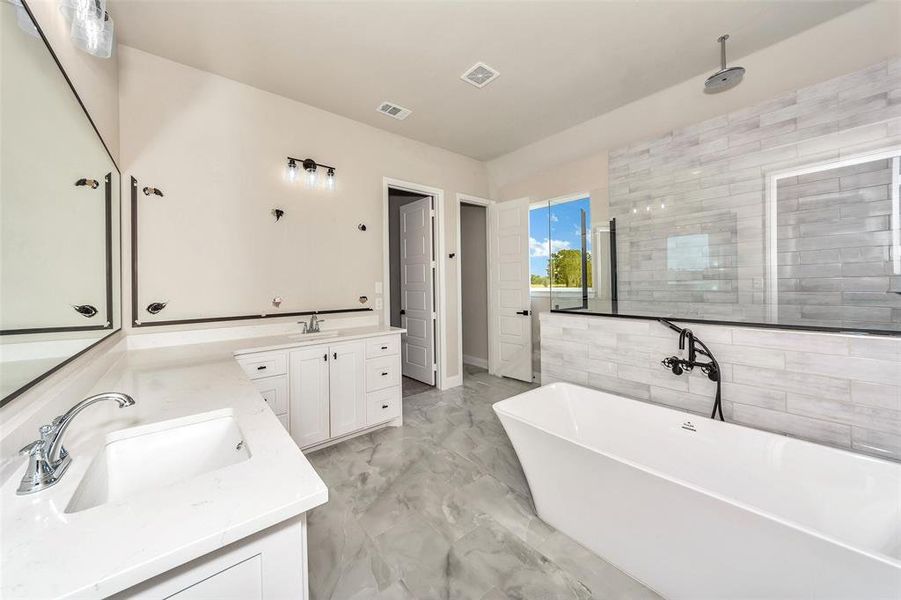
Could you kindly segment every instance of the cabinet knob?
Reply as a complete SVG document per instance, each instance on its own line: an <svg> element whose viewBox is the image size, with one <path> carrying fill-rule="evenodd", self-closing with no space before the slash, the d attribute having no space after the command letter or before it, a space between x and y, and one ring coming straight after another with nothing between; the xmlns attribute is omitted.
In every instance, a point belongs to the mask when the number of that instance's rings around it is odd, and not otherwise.
<svg viewBox="0 0 901 600"><path fill-rule="evenodd" d="M323 356L323 360L326 361L328 360L328 355L326 352Z"/></svg>
<svg viewBox="0 0 901 600"><path fill-rule="evenodd" d="M333 359L337 360L337 352L333 352Z"/></svg>
<svg viewBox="0 0 901 600"><path fill-rule="evenodd" d="M388 348L388 346L384 345L382 347L381 345L381 350L387 350Z"/></svg>
<svg viewBox="0 0 901 600"><path fill-rule="evenodd" d="M387 376L388 374L388 372L382 372L381 375L383 376Z"/></svg>
<svg viewBox="0 0 901 600"><path fill-rule="evenodd" d="M386 409L390 406L387 404L383 404L382 407L384 409Z"/></svg>
<svg viewBox="0 0 901 600"><path fill-rule="evenodd" d="M262 366L258 366L257 369L259 371L264 370L268 367L264 365Z"/></svg>

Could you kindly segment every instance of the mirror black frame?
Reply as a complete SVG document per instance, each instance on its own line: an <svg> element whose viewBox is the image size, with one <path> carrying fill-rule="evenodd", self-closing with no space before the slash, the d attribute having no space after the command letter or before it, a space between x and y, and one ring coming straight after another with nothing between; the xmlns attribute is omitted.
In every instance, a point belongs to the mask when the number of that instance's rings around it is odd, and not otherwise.
<svg viewBox="0 0 901 600"><path fill-rule="evenodd" d="M119 271L119 296L115 297L113 291L113 250L112 235L113 231L112 212L112 171L106 175L106 225L105 229L106 243L106 271L107 287L106 294L107 326L63 327L39 328L0 331L0 335L77 331L108 330L108 333L80 351L68 357L0 400L0 407L4 406L51 375L97 346L122 329L121 293L122 271L121 260ZM26 0L22 0L22 4L45 46L98 138L115 170L119 187L119 244L117 250L121 258L122 243L121 203L121 171L116 160L112 155L100 132L37 20ZM114 302L120 305L120 322L117 327L114 322Z"/></svg>

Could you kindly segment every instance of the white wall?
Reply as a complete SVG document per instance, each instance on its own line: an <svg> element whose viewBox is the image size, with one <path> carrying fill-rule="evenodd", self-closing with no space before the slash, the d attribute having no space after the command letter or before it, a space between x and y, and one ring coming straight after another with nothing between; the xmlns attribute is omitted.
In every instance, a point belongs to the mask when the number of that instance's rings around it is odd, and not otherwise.
<svg viewBox="0 0 901 600"><path fill-rule="evenodd" d="M119 161L119 140L118 55L115 47L111 57L107 59L94 57L78 49L71 41L69 35L69 24L60 13L57 0L26 0L29 7L100 133L114 160ZM115 20L114 8L110 8L110 13Z"/></svg>
<svg viewBox="0 0 901 600"><path fill-rule="evenodd" d="M285 298L281 311L358 307L357 297L364 294L374 301L374 283L382 279L382 180L385 176L444 189L446 199L459 192L483 196L487 191L487 177L483 163L386 132L210 73L181 65L129 47L120 47L121 150L124 182L134 175L141 183L161 188L167 196L161 199L140 195L140 307L155 299L171 301L159 319L273 312L268 299L277 294ZM338 189L333 193L309 192L285 182L283 174L287 155L312 158L337 167ZM457 376L457 291L454 279L447 280L447 352L443 354L446 376ZM448 210L443 229L450 240L456 230L456 215ZM287 213L277 225L269 211L277 205ZM356 229L359 222L369 226L365 233Z"/></svg>
<svg viewBox="0 0 901 600"><path fill-rule="evenodd" d="M488 358L488 317L487 306L488 300L487 277L487 209L482 206L460 204L460 221L461 245L458 252L461 269L462 313L462 343L464 360L475 359L474 364L486 366Z"/></svg>

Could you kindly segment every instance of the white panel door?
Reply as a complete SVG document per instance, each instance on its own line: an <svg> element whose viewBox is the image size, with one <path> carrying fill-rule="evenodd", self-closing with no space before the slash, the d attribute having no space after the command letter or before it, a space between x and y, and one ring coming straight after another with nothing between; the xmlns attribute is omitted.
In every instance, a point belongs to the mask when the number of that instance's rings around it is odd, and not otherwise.
<svg viewBox="0 0 901 600"><path fill-rule="evenodd" d="M366 426L366 401L364 391L364 341L357 341L329 346L330 374L330 421L331 437L338 437Z"/></svg>
<svg viewBox="0 0 901 600"><path fill-rule="evenodd" d="M525 199L499 203L490 206L491 243L490 248L491 278L492 282L490 304L492 319L489 326L493 329L493 341L491 351L494 357L494 374L532 382L529 256L529 199Z"/></svg>
<svg viewBox="0 0 901 600"><path fill-rule="evenodd" d="M296 444L302 448L326 440L330 437L329 422L329 371L330 357L328 345L292 351L289 355L290 405L289 416L289 431Z"/></svg>
<svg viewBox="0 0 901 600"><path fill-rule="evenodd" d="M402 336L402 371L403 375L435 386L435 355L434 294L435 279L433 237L432 198L428 197L410 203L400 207L400 230L401 324L408 332Z"/></svg>

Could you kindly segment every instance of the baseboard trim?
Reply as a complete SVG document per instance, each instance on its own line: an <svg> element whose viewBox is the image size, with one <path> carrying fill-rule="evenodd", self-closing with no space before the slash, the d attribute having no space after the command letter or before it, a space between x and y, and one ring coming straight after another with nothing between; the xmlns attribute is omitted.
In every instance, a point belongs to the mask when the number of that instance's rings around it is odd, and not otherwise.
<svg viewBox="0 0 901 600"><path fill-rule="evenodd" d="M488 369L488 363L487 359L480 358L466 355L463 355L463 363L467 364L481 368Z"/></svg>

